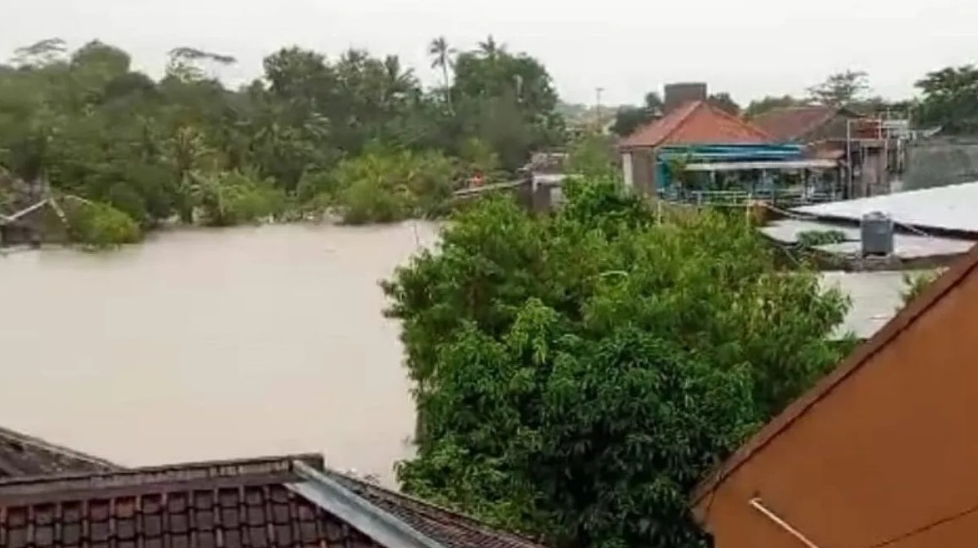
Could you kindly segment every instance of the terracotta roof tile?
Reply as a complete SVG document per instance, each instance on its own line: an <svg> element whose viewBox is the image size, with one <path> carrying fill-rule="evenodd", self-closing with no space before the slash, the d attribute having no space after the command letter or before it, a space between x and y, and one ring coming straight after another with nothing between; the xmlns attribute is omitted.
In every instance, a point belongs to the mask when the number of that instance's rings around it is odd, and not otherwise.
<svg viewBox="0 0 978 548"><path fill-rule="evenodd" d="M761 129L704 101L694 101L680 106L662 118L643 126L623 141L620 146L624 148L653 147L665 145L698 144L759 144L772 141L771 137Z"/></svg>
<svg viewBox="0 0 978 548"><path fill-rule="evenodd" d="M762 129L776 139L783 141L797 141L829 121L841 110L837 107L818 105L800 106L776 108L759 115L752 120L754 124Z"/></svg>
<svg viewBox="0 0 978 548"><path fill-rule="evenodd" d="M196 548L279 547L340 545L354 547L374 545L366 536L352 529L314 504L289 490L284 484L298 480L293 467L297 457L321 464L321 458L305 456L139 469L85 476L54 476L0 481L0 545L4 548L25 548L85 546L92 548L110 547L176 547Z"/></svg>
<svg viewBox="0 0 978 548"><path fill-rule="evenodd" d="M80 547L211 548L322 546L343 546L347 548L379 548L384 535L362 525L387 520L386 526L415 532L422 546L452 548L538 548L533 542L487 527L477 521L342 474L324 471L322 458L313 454L232 461L186 464L95 473L0 479L0 548ZM348 497L361 501L333 514L317 496L327 492L329 480L345 489ZM362 531L352 524L358 520L342 519L336 514L356 517L352 512L379 512L361 521ZM385 548L405 548L404 542L391 542L389 536Z"/></svg>
<svg viewBox="0 0 978 548"><path fill-rule="evenodd" d="M93 472L117 469L117 465L99 458L50 443L46 441L4 428L0 428L0 478L31 475L53 474L71 472Z"/></svg>

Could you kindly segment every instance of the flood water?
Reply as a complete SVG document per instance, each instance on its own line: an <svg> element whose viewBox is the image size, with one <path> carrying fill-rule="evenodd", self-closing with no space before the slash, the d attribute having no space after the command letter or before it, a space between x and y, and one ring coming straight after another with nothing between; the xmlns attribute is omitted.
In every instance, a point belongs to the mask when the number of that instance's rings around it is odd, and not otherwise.
<svg viewBox="0 0 978 548"><path fill-rule="evenodd" d="M381 317L386 300L377 284L421 247L435 241L435 226L409 223L395 226L360 228L291 225L164 233L142 245L107 254L90 254L60 249L14 253L0 258L0 424L126 465L142 465L303 452L324 453L330 466L378 474L384 483L391 483L393 462L409 454L414 417L396 323Z"/></svg>

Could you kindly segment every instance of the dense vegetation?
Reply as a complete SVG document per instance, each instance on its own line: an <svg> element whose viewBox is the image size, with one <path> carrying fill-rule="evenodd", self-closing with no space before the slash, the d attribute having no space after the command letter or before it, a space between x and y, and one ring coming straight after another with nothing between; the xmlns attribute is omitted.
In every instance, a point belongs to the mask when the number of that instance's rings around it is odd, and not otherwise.
<svg viewBox="0 0 978 548"><path fill-rule="evenodd" d="M397 473L406 490L477 514L493 522L547 538L556 547L608 546L692 547L701 539L687 512L687 493L706 471L837 362L845 348L827 338L842 320L848 303L837 291L821 291L814 271L782 271L775 255L741 214L671 212L659 223L641 201L620 193L618 182L594 178L569 185L566 206L550 218L531 217L506 201L489 201L460 214L444 231L440 249L421 254L384 285L393 303L389 314L402 321L407 360L419 414L416 457L401 464Z"/></svg>
<svg viewBox="0 0 978 548"><path fill-rule="evenodd" d="M0 65L0 168L11 178L48 181L56 193L76 195L103 205L90 213L109 215L94 224L114 223L117 229L99 233L128 241L133 230L150 228L172 218L211 225L226 225L291 214L316 214L333 209L351 222L388 221L443 212L444 202L457 183L476 171L490 175L513 170L527 160L530 152L564 142L564 130L555 111L558 98L545 68L529 55L511 52L490 38L475 51L456 53L442 38L431 42L432 63L444 74L443 86L427 91L396 56L377 57L356 49L333 58L295 47L283 48L264 59L264 77L236 90L226 89L216 77L232 57L185 48L173 49L164 77L157 81L132 69L129 54L97 40L70 52L61 40L48 40L20 49L9 65Z"/></svg>

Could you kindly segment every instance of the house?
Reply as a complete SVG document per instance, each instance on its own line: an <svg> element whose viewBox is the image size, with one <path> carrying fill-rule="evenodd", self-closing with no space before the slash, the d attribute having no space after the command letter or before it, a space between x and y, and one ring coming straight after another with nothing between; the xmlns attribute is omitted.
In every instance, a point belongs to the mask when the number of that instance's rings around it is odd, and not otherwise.
<svg viewBox="0 0 978 548"><path fill-rule="evenodd" d="M300 455L125 469L99 459L5 430L0 434L0 454L6 459L12 452L21 456L0 480L0 548L77 547L181 547L192 548L285 547L304 546L358 548L542 548L532 541L510 533L495 530L474 519L395 492L359 478L327 470L320 455Z"/></svg>
<svg viewBox="0 0 978 548"><path fill-rule="evenodd" d="M618 145L622 158L625 185L645 194L654 194L661 186L662 172L658 154L663 147L690 145L757 145L771 142L771 137L759 128L712 105L704 99L687 102L666 112L665 116L641 127Z"/></svg>
<svg viewBox="0 0 978 548"><path fill-rule="evenodd" d="M852 181L846 180L847 197L858 197L889 193L890 180L905 170L906 156L906 120L892 120L867 116L845 107L822 105L806 105L772 109L753 118L752 122L778 141L799 143L807 146L810 157L836 160L842 165L853 164Z"/></svg>
<svg viewBox="0 0 978 548"><path fill-rule="evenodd" d="M17 476L55 474L74 472L97 472L117 469L118 466L108 461L5 428L0 428L0 479Z"/></svg>
<svg viewBox="0 0 978 548"><path fill-rule="evenodd" d="M978 531L978 473L978 440L973 423L978 413L978 368L967 344L978 337L978 246L958 262L832 372L759 431L695 489L691 497L695 516L719 548L869 547L918 548L970 545Z"/></svg>

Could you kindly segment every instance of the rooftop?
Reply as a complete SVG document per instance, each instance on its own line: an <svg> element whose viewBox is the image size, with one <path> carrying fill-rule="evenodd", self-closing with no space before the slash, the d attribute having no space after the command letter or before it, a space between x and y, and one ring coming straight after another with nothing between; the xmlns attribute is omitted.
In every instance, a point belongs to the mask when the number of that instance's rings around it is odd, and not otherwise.
<svg viewBox="0 0 978 548"><path fill-rule="evenodd" d="M797 141L829 121L837 115L843 108L821 105L797 106L776 108L756 116L752 121L757 126L779 141Z"/></svg>
<svg viewBox="0 0 978 548"><path fill-rule="evenodd" d="M885 326L903 306L902 293L905 289L904 276L906 271L855 272L835 271L828 271L821 274L821 280L824 288L837 288L851 299L851 306L843 322L836 330L834 337L840 338L850 333L861 339L869 339Z"/></svg>
<svg viewBox="0 0 978 548"><path fill-rule="evenodd" d="M836 255L851 256L859 254L861 250L860 229L854 226L794 219L780 219L760 228L761 232L770 238L784 244L794 244L798 242L799 235L805 232L820 232L835 231L843 234L846 241L816 246L815 249ZM914 260L928 258L938 258L953 257L965 254L974 245L974 241L969 240L914 234L906 234L896 233L894 237L894 255L903 260Z"/></svg>
<svg viewBox="0 0 978 548"><path fill-rule="evenodd" d="M4 428L0 428L0 478L30 475L59 474L70 472L94 472L117 469L115 464L93 456L50 443L46 441Z"/></svg>
<svg viewBox="0 0 978 548"><path fill-rule="evenodd" d="M871 358L896 339L915 322L945 297L951 296L959 284L978 271L978 247L976 247L927 288L868 341L860 346L812 388L792 403L781 413L754 435L700 484L694 491L691 498L694 506L704 500L742 466L778 436L789 430L797 420L811 410L817 407L818 403L865 365L872 362Z"/></svg>
<svg viewBox="0 0 978 548"><path fill-rule="evenodd" d="M657 147L664 145L704 144L758 144L767 143L772 140L768 134L751 124L716 107L705 101L693 101L680 106L662 118L641 127L621 142L620 147L629 148Z"/></svg>
<svg viewBox="0 0 978 548"><path fill-rule="evenodd" d="M490 528L473 519L394 492L353 477L324 469L322 457L315 455L288 456L164 466L95 473L13 478L0 481L0 547L9 548L53 546L124 547L166 547L209 548L327 546L403 548L538 548L532 541Z"/></svg>
<svg viewBox="0 0 978 548"><path fill-rule="evenodd" d="M795 208L795 212L823 219L858 222L864 214L874 212L882 212L890 215L898 225L912 226L925 231L929 230L959 233L978 234L978 181L959 184L844 201L832 202Z"/></svg>

